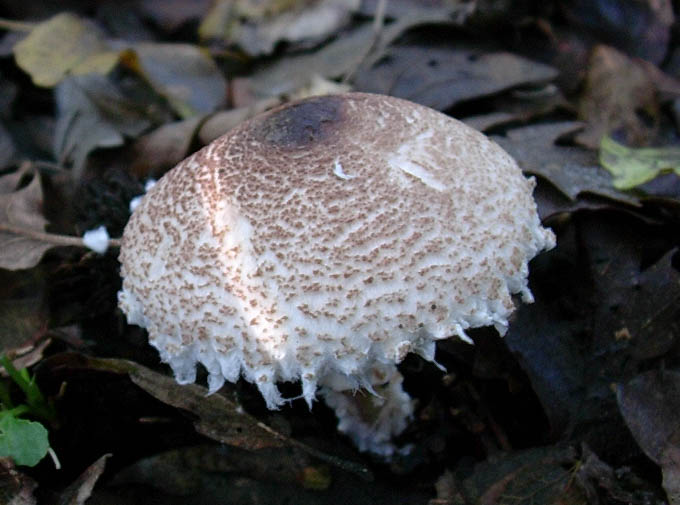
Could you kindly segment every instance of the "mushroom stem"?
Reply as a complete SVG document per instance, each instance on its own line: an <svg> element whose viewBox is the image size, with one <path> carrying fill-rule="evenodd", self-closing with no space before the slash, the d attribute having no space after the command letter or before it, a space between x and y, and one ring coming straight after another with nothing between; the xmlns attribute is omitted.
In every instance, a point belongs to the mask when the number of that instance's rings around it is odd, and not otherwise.
<svg viewBox="0 0 680 505"><path fill-rule="evenodd" d="M409 451L408 446L400 449L393 443L393 439L404 431L414 412L414 402L402 388L403 377L394 365L374 367L375 375L384 378L378 383L371 385L371 391L364 390L354 391L334 389L333 385L324 387L320 391L327 405L333 409L338 419L338 430L351 438L360 451L368 451L390 459L396 452Z"/></svg>

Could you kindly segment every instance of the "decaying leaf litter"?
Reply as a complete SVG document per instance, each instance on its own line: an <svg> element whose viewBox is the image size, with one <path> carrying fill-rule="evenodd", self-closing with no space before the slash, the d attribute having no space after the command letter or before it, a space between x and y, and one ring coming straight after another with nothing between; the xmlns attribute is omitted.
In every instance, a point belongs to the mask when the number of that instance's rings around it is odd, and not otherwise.
<svg viewBox="0 0 680 505"><path fill-rule="evenodd" d="M507 2L469 1L446 2L321 0L300 2L129 2L123 10L112 1L89 5L9 1L0 6L4 34L0 48L0 343L19 369L26 367L58 415L52 422L43 420L61 469L47 456L35 467L16 465L10 457L1 460L2 501L9 503L211 503L229 501L235 503L678 503L678 442L676 421L679 313L677 132L680 52L671 35L677 17L670 0ZM115 305L119 282L116 242L129 216L129 201L143 193L146 180L158 177L184 157L252 115L294 98L350 90L389 94L437 108L486 132L540 181L535 193L542 219L557 235L557 248L532 261L530 281L536 302L519 308L504 340L486 329L472 332L474 347L452 339L439 343L436 360L446 371L411 355L400 365L405 388L417 401L415 419L400 439L411 451L388 462L358 452L336 430L333 413L318 402L310 412L300 400L276 412L268 411L250 383L240 382L207 397L202 386L176 386L139 328L127 325ZM105 225L112 246L102 255L82 245L84 234ZM16 405L25 401L17 384L2 377ZM300 394L296 384L285 384L286 397Z"/></svg>

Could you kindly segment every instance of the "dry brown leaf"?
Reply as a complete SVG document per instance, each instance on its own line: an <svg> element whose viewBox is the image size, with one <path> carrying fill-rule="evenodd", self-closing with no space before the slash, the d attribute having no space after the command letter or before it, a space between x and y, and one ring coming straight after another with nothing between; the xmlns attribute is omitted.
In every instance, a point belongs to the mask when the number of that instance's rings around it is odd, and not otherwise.
<svg viewBox="0 0 680 505"><path fill-rule="evenodd" d="M662 456L661 461L663 480L663 486L671 505L676 505L680 504L680 446L677 444L667 447Z"/></svg>
<svg viewBox="0 0 680 505"><path fill-rule="evenodd" d="M368 23L362 25L348 33L340 36L317 51L295 55L280 59L258 70L251 77L252 89L256 96L279 96L302 88L308 84L314 75L326 78L334 78L352 75L366 61L372 61L382 55L385 48L408 30L416 27L434 23L451 23L448 12L426 10L387 25L381 32L376 45L377 36L374 26Z"/></svg>
<svg viewBox="0 0 680 505"><path fill-rule="evenodd" d="M38 348L34 347L44 338L49 318L49 310L47 306L47 277L44 269L39 267L27 270L15 271L0 269L0 353L19 356L24 363L22 367L28 367L36 358L40 359L42 355L41 344Z"/></svg>
<svg viewBox="0 0 680 505"><path fill-rule="evenodd" d="M464 45L433 46L423 45L396 45L387 49L382 58L367 69L361 69L355 81L356 90L397 96L440 110L445 110L463 101L481 98L524 85L542 85L552 80L558 75L556 70L548 66L508 52L501 51L491 52Z"/></svg>
<svg viewBox="0 0 680 505"><path fill-rule="evenodd" d="M614 1L571 0L566 2L561 2L560 9L568 23L584 39L592 38L610 43L626 53L656 63L662 62L667 54L669 43L671 41L675 18L673 0L636 0Z"/></svg>
<svg viewBox="0 0 680 505"><path fill-rule="evenodd" d="M3 348L0 343L0 355L5 355L10 357L15 368L19 370L33 366L42 359L44 351L51 342L51 339L35 339L23 342L21 346L11 349ZM1 378L10 376L4 368L0 372Z"/></svg>
<svg viewBox="0 0 680 505"><path fill-rule="evenodd" d="M219 112L207 119L200 129L198 135L202 145L208 144L242 122L261 112L274 107L282 103L282 97L272 97L255 100L247 106ZM350 90L349 85L340 84L327 80L315 74L306 85L290 94L290 99L295 100L317 95L346 92Z"/></svg>
<svg viewBox="0 0 680 505"><path fill-rule="evenodd" d="M464 495L472 503L483 505L533 505L539 503L547 505L586 505L585 495L578 486L572 485L572 476L565 466L574 462L575 456L572 450L553 447L542 447L505 454L500 454L477 465L472 475L463 480Z"/></svg>
<svg viewBox="0 0 680 505"><path fill-rule="evenodd" d="M282 101L278 98L266 98L254 101L251 105L219 112L213 115L202 124L198 133L198 138L202 145L206 145L236 126L246 120L261 112L280 104Z"/></svg>
<svg viewBox="0 0 680 505"><path fill-rule="evenodd" d="M77 182L82 175L88 155L96 148L122 146L125 136L134 137L140 134L151 124L143 105L127 96L114 81L104 76L92 74L90 75L69 77L63 80L57 88L55 94L57 106L57 121L54 133L54 154L60 164L71 165L73 178Z"/></svg>
<svg viewBox="0 0 680 505"><path fill-rule="evenodd" d="M10 458L0 458L0 503L11 505L35 505L37 501L33 494L38 485L34 480L18 471Z"/></svg>
<svg viewBox="0 0 680 505"><path fill-rule="evenodd" d="M163 403L193 414L195 430L199 433L218 442L248 450L259 450L265 448L295 447L314 457L348 471L353 472L364 478L371 478L370 471L362 465L331 456L306 445L276 431L244 411L240 405L217 393L209 395L207 389L196 384L180 385L172 378L154 371L131 361L119 359L106 359L94 358L74 353L65 353L53 359L61 366L98 370L128 375L132 382Z"/></svg>
<svg viewBox="0 0 680 505"><path fill-rule="evenodd" d="M598 165L597 158L593 152L577 146L560 145L558 141L562 137L570 134L583 127L582 123L568 122L545 123L520 127L508 131L505 136L493 136L493 139L512 155L524 171L544 177L572 201L585 193L593 194L635 205L639 205L637 198L612 187L610 174Z"/></svg>
<svg viewBox="0 0 680 505"><path fill-rule="evenodd" d="M98 459L85 470L76 480L60 493L58 505L84 505L90 497L94 486L105 469L106 461L112 454L105 454Z"/></svg>
<svg viewBox="0 0 680 505"><path fill-rule="evenodd" d="M159 26L168 31L174 31L184 24L200 18L210 7L213 2L212 0L192 0L190 3L185 0L142 0L139 4L139 8Z"/></svg>
<svg viewBox="0 0 680 505"><path fill-rule="evenodd" d="M165 98L179 116L185 118L213 112L223 104L226 96L227 84L225 78L208 52L195 45L178 43L140 43L133 46L130 50L125 52L123 62L144 77L158 94Z"/></svg>
<svg viewBox="0 0 680 505"><path fill-rule="evenodd" d="M32 171L29 164L22 164L16 171L0 176L0 195L4 194L11 193L17 190L22 179L32 176Z"/></svg>
<svg viewBox="0 0 680 505"><path fill-rule="evenodd" d="M579 117L588 123L586 129L576 137L580 143L593 149L597 149L603 136L617 130L622 130L627 144L638 146L643 145L654 135L659 112L659 105L657 101L655 83L649 71L650 64L644 65L609 46L599 45L593 49L585 82L585 88L578 107ZM647 119L640 116L642 112Z"/></svg>
<svg viewBox="0 0 680 505"><path fill-rule="evenodd" d="M198 129L204 119L203 115L183 120L165 124L136 140L132 148L133 161L130 167L130 172L141 179L151 177L157 178L163 174L167 169L171 168L185 158Z"/></svg>
<svg viewBox="0 0 680 505"><path fill-rule="evenodd" d="M14 162L17 150L13 140L10 134L0 121L0 170L11 165Z"/></svg>
<svg viewBox="0 0 680 505"><path fill-rule="evenodd" d="M644 453L661 467L663 475L663 485L671 505L680 505L680 419L677 414L680 409L680 373L673 371L659 371L653 370L639 375L627 384L620 386L617 391L617 399L621 413L634 438Z"/></svg>
<svg viewBox="0 0 680 505"><path fill-rule="evenodd" d="M25 229L40 233L44 231L47 221L42 214L43 195L39 178L35 175L32 181L25 187L16 191L5 193L0 193L0 225L16 229ZM12 270L25 269L36 265L40 260L45 252L54 245L37 239L18 235L9 231L3 231L0 227L0 268ZM17 174L9 174L0 178L0 188L16 185Z"/></svg>
<svg viewBox="0 0 680 505"><path fill-rule="evenodd" d="M314 43L333 35L350 20L351 14L359 8L360 0L304 0L272 1L222 0L215 3L203 20L199 29L200 36L204 39L222 39L226 42L236 44L249 54L256 56L271 53L279 42L283 41L295 43L301 42Z"/></svg>

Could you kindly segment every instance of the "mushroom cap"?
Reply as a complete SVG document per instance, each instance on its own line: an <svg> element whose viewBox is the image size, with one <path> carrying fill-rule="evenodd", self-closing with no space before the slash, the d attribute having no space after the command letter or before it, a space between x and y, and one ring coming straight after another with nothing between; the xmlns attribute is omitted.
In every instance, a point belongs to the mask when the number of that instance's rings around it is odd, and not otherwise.
<svg viewBox="0 0 680 505"><path fill-rule="evenodd" d="M276 382L302 380L303 395L310 404L320 384L333 389L371 387L373 365L399 363L410 351L434 361L435 341L455 335L465 338L465 328L493 325L503 334L514 306L512 294L521 293L525 301L532 301L527 285L528 261L540 251L555 246L554 234L541 226L532 195L535 180L525 178L512 158L484 135L437 111L394 97L357 93L310 98L281 106L247 121L178 164L146 194L125 228L120 255L123 284L118 303L130 322L146 328L163 361L170 364L179 383L194 382L197 361L206 366L211 391L242 376L257 385L270 409L283 404Z"/></svg>

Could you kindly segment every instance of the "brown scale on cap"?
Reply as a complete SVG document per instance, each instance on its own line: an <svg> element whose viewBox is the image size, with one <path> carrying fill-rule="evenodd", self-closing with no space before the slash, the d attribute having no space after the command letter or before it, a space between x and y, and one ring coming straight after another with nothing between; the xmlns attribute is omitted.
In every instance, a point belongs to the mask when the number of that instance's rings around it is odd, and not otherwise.
<svg viewBox="0 0 680 505"><path fill-rule="evenodd" d="M513 159L483 135L438 112L392 97L353 93L309 99L280 107L248 121L191 156L165 175L146 195L125 229L120 257L124 281L119 301L130 322L147 327L150 339L181 382L193 382L197 361L207 367L212 390L242 375L258 385L270 409L282 404L275 382L302 379L304 397L311 403L318 384L332 384L339 377L351 387L372 386L371 371L376 363L394 364L411 351L433 360L435 340L455 335L465 338L465 328L494 325L503 333L514 306L510 295L521 292L528 302L527 263L535 254L554 245L554 235L540 225L532 195L534 181L523 176Z"/></svg>
<svg viewBox="0 0 680 505"><path fill-rule="evenodd" d="M343 115L343 101L341 97L335 96L317 97L289 105L259 124L253 134L255 138L278 147L289 149L304 148L314 143L322 143L335 134L342 133L337 131L342 127Z"/></svg>

